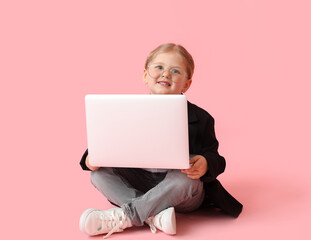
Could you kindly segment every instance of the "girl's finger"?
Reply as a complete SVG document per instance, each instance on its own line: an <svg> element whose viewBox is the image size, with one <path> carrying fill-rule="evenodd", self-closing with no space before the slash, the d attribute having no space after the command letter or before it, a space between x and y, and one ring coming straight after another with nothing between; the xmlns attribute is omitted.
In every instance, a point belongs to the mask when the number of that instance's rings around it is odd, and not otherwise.
<svg viewBox="0 0 311 240"><path fill-rule="evenodd" d="M192 175L187 175L189 178L194 179L198 179L199 177L200 176L196 174L194 175L190 174Z"/></svg>
<svg viewBox="0 0 311 240"><path fill-rule="evenodd" d="M190 164L195 163L199 158L198 154L197 156L194 156L194 157L190 159Z"/></svg>

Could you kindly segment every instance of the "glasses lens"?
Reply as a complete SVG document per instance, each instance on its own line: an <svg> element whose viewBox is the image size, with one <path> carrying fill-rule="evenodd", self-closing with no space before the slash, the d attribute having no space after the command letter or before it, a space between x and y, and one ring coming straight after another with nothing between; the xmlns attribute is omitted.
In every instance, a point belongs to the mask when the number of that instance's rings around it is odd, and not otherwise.
<svg viewBox="0 0 311 240"><path fill-rule="evenodd" d="M153 78L158 78L162 73L164 69L163 66L162 66L158 64L153 64L148 67L148 71L149 75Z"/></svg>

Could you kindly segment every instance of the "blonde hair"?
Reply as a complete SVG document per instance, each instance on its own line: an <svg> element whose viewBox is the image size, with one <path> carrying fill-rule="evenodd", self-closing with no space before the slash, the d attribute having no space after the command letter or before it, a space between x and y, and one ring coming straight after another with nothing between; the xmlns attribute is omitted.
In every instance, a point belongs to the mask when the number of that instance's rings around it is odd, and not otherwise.
<svg viewBox="0 0 311 240"><path fill-rule="evenodd" d="M157 55L161 53L165 53L169 52L174 51L182 56L186 62L187 74L188 79L191 79L194 71L194 61L190 53L182 46L177 44L171 43L167 43L159 46L149 53L145 63L145 69L147 69L149 64Z"/></svg>

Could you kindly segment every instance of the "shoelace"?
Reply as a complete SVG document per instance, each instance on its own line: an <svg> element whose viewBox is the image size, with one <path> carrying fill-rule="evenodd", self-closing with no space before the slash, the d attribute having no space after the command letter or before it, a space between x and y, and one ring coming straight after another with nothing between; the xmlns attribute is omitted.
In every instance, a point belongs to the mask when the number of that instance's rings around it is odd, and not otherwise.
<svg viewBox="0 0 311 240"><path fill-rule="evenodd" d="M118 215L118 214L115 213L115 211L113 211L111 216L108 217L104 215L100 215L100 219L102 220L102 228L107 228L107 227L111 229L103 238L104 239L108 238L109 236L115 232L120 232L124 230L122 227L124 224L126 220L126 218L124 214L121 214L120 219Z"/></svg>
<svg viewBox="0 0 311 240"><path fill-rule="evenodd" d="M147 224L149 225L151 232L155 234L157 231L156 227L155 226L153 221L154 217L149 217L146 221Z"/></svg>

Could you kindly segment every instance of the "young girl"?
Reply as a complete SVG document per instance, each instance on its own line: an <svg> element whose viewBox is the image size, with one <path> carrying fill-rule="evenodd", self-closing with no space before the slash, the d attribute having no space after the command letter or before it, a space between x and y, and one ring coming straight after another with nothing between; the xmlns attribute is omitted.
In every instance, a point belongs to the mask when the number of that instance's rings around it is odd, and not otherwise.
<svg viewBox="0 0 311 240"><path fill-rule="evenodd" d="M87 149L82 158L80 164L84 170L91 170L91 182L109 201L118 207L103 211L95 209L87 209L80 217L80 230L89 235L95 235L107 233L106 237L115 232L119 232L131 226L141 226L147 223L154 234L158 229L168 234L176 234L175 211L184 213L193 211L201 207L213 206L219 208L233 217L237 217L242 209L242 205L227 192L216 178L225 168L225 159L218 154L218 142L215 136L214 127L214 120L210 114L192 103L188 102L189 147L191 168L183 170L145 169L129 168L101 168L89 165ZM150 90L150 94L184 94L191 86L194 67L194 62L192 57L183 46L170 43L161 45L152 51L147 58L143 75L143 80Z"/></svg>

